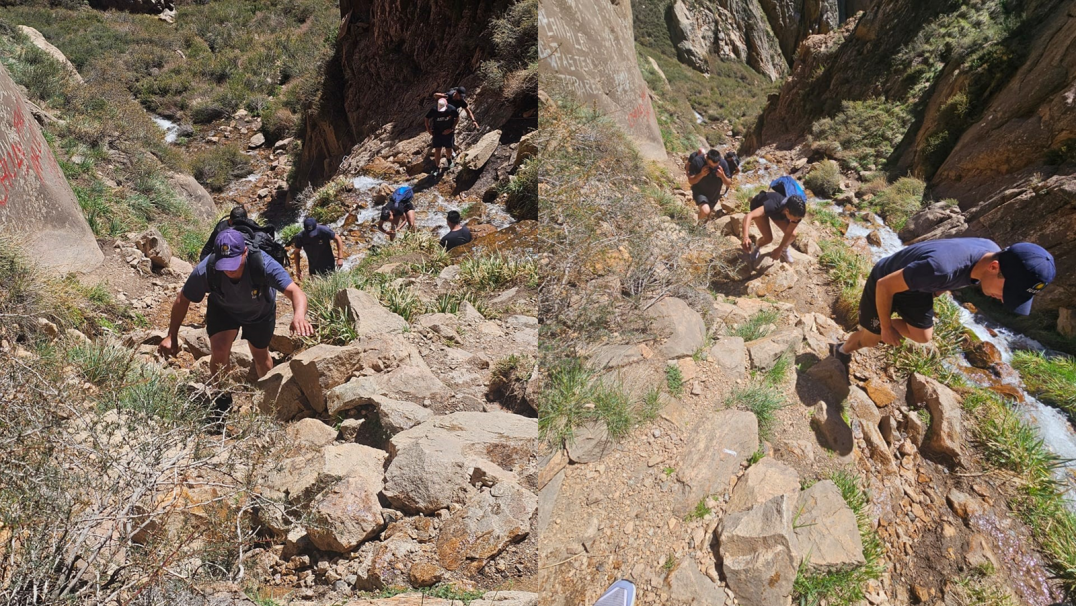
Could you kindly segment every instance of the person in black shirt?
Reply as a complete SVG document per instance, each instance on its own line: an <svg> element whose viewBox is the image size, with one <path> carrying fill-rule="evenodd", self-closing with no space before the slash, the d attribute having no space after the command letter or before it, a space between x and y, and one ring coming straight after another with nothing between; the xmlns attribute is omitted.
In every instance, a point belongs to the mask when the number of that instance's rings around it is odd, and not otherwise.
<svg viewBox="0 0 1076 606"><path fill-rule="evenodd" d="M468 228L460 224L461 218L458 211L454 210L447 213L447 223L450 230L446 235L441 238L440 245L448 251L458 246L471 242L473 238Z"/></svg>
<svg viewBox="0 0 1076 606"><path fill-rule="evenodd" d="M879 261L872 270L864 287L859 309L859 329L843 344L831 344L831 354L847 366L854 351L884 343L897 347L904 338L921 344L931 341L934 315L933 299L944 292L978 285L984 294L1002 301L1007 309L1019 315L1029 315L1035 296L1054 279L1056 271L1053 256L1040 246L1029 243L1017 243L1003 250L993 241L979 238L954 238L913 244ZM891 318L895 312L900 318Z"/></svg>
<svg viewBox="0 0 1076 606"><path fill-rule="evenodd" d="M217 236L224 230L235 227L244 227L248 229L252 232L264 232L273 237L275 231L272 226L261 226L254 221L249 219L245 208L241 205L237 205L230 211L229 216L221 219L213 230L200 253L199 260L203 259L212 253Z"/></svg>
<svg viewBox="0 0 1076 606"><path fill-rule="evenodd" d="M292 239L292 245L294 246L293 257L297 279L302 280L300 250L305 250L308 262L310 275L314 276L332 272L344 263L344 247L342 238L327 227L317 223L316 219L309 217L304 220L304 229ZM332 241L336 242L339 255L334 257L332 247Z"/></svg>
<svg viewBox="0 0 1076 606"><path fill-rule="evenodd" d="M784 233L781 242L770 254L772 259L792 263L792 259L789 247L795 238L795 230L806 214L806 200L799 195L785 196L775 191L764 191L755 196L750 203L750 212L744 216L742 224L742 246L744 251L749 253L749 264L753 266L757 260L762 248L774 240L770 223L773 222ZM749 227L753 221L763 236L752 249L749 237Z"/></svg>
<svg viewBox="0 0 1076 606"><path fill-rule="evenodd" d="M449 104L455 107L459 110L463 110L472 121L473 126L478 129L479 125L466 100L466 89L461 85L451 89L446 93L434 93L434 98L437 99L445 98Z"/></svg>
<svg viewBox="0 0 1076 606"><path fill-rule="evenodd" d="M690 155L685 167L693 198L698 207L698 220L700 224L709 219L716 208L718 201L723 194L722 187L731 187L730 170L727 163L718 150L712 149L705 153L700 149Z"/></svg>
<svg viewBox="0 0 1076 606"><path fill-rule="evenodd" d="M434 150L434 155L435 168L432 174L437 175L440 170L441 151L443 148L448 159L446 170L451 168L454 160L453 152L454 148L454 132L459 119L458 109L448 103L446 99L440 98L436 108L431 109L427 114L425 120L426 129L432 136L431 146Z"/></svg>

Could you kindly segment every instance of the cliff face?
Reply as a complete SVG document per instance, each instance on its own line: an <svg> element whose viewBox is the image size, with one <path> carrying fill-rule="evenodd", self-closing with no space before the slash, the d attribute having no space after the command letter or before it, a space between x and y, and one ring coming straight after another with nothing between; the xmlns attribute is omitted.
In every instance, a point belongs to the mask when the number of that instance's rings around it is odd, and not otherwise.
<svg viewBox="0 0 1076 606"><path fill-rule="evenodd" d="M913 174L926 178L932 199L956 198L964 217L935 236L978 235L993 238L1003 246L1019 241L1033 241L1049 249L1057 261L1058 279L1040 298L1044 309L1076 301L1076 92L1076 1L1045 0L1008 5L994 3L1019 25L977 47L965 42L980 32L946 29L938 25L960 5L905 0L877 4L837 34L809 38L799 49L791 77L771 99L743 147L746 153L768 144L789 148L805 140L816 120L839 113L843 101L881 99L910 108L913 118L886 167L891 175ZM947 36L968 47L949 55L909 55L905 49L930 46L931 36ZM991 27L988 19L976 28Z"/></svg>
<svg viewBox="0 0 1076 606"><path fill-rule="evenodd" d="M539 68L541 73L576 95L581 101L594 104L601 111L615 120L636 143L641 154L648 159L665 160L666 154L646 85L639 71L634 44L631 4L625 0L618 3L605 0L542 0L539 11L539 53L542 58Z"/></svg>
<svg viewBox="0 0 1076 606"><path fill-rule="evenodd" d="M341 22L338 37L338 50L328 66L319 107L306 117L303 154L297 167L297 185L321 181L332 174L354 146L391 122L389 137L402 140L422 133L424 113L433 105L432 94L461 84L468 88L472 108L482 125L497 128L525 108L536 108L538 98L524 89L506 98L498 90L473 95L483 82L477 73L482 62L491 58L494 52L489 22L505 13L512 0L483 0L471 3L448 0L340 0ZM458 138L461 144L469 144L469 131Z"/></svg>
<svg viewBox="0 0 1076 606"><path fill-rule="evenodd" d="M0 234L10 237L31 262L40 267L59 273L92 271L103 261L103 255L68 183L31 113L24 98L4 67L0 64Z"/></svg>

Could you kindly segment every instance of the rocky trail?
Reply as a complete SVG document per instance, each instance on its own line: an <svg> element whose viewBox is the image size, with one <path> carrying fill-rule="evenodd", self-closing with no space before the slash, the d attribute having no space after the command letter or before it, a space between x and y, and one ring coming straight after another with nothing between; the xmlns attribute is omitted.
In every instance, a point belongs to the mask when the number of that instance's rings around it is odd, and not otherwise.
<svg viewBox="0 0 1076 606"><path fill-rule="evenodd" d="M932 379L917 374L904 378L888 367L881 352L857 353L849 370L828 355L828 345L846 337L832 312L837 294L817 260L820 240L834 235L816 221L799 231L793 264L767 263L723 294L705 293L689 302L667 297L647 312L655 325L649 340L598 345L590 353L591 364L602 376L643 391L660 384L662 405L658 418L614 443L599 425L585 427L565 449L546 456L539 478L538 543L542 585L562 587L552 604L590 603L617 577L635 581L643 604L788 604L799 570L815 574L844 570L868 570L862 598L868 604L956 604L961 592L958 580L985 566L994 571L1020 603L1048 605L1060 597L1025 527L1008 514L1006 475L982 469L961 416L960 396ZM786 152L760 153L758 166L737 178L738 188L748 188L807 165ZM762 429L740 394L768 383L784 401ZM738 248L739 218L732 206L705 228L715 246ZM754 341L731 335L762 311L771 319ZM867 230L847 218L841 231L868 256ZM668 387L669 368L677 369L678 391ZM868 496L852 509L857 494Z"/></svg>

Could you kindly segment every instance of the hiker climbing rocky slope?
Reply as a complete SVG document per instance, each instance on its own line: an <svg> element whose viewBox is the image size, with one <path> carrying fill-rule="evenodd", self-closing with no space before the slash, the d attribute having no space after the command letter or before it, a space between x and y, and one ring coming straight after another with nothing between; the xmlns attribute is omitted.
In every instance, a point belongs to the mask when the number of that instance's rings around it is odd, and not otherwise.
<svg viewBox="0 0 1076 606"><path fill-rule="evenodd" d="M986 1L968 4L897 2L878 3L836 32L808 38L798 49L790 78L766 107L742 149L749 152L771 143L785 149L805 141L821 156L829 156L855 172L883 171L893 177L908 174L924 177L935 200L956 199L962 216L933 235L983 235L1006 243L1023 240L1041 242L1056 258L1059 278L1042 299L1043 308L1061 307L1076 298L1072 276L1076 261L1076 241L1071 234L1076 217L1069 193L1073 176L1070 90L1075 73L1071 65L1072 3L1058 1L1011 4ZM936 214L923 218L923 235L947 219ZM878 148L877 154L864 154L864 148Z"/></svg>

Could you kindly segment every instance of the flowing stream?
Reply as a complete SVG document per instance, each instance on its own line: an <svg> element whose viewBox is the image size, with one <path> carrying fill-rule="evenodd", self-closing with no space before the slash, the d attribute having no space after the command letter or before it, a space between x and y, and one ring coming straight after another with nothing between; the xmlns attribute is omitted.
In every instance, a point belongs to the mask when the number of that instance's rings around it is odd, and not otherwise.
<svg viewBox="0 0 1076 606"><path fill-rule="evenodd" d="M176 142L178 135L179 125L163 117L151 114L151 119L165 132L165 142L170 144Z"/></svg>

